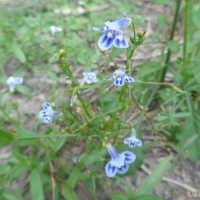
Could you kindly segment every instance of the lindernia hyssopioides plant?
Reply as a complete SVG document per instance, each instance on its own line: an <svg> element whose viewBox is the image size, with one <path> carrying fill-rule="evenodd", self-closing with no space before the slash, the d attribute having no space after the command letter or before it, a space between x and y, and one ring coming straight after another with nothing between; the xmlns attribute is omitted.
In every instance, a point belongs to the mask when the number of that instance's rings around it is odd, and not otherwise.
<svg viewBox="0 0 200 200"><path fill-rule="evenodd" d="M98 47L102 50L107 50L111 47L114 46L118 48L128 48L129 46L128 40L123 36L124 32L128 27L132 21L130 18L122 18L114 22L107 21L104 28L99 28L93 27L93 30L103 32L103 35L99 38L98 43ZM113 177L117 174L125 174L128 170L130 164L136 160L136 156L133 152L129 151L125 151L119 154L116 149L109 143L106 145L109 155L111 156L111 160L106 164L105 169L106 175L109 177ZM122 87L125 83L130 83L135 81L134 78L126 74L125 67L119 67L114 73L112 77L106 80L113 80L114 85ZM60 112L53 110L51 104L47 102L42 103L43 111L42 109L39 114L39 117L42 118L44 123L52 123L52 118ZM63 70L66 65L66 73L72 81L74 87L78 88L78 82L73 75L69 67L69 66L63 58L65 51L60 49L59 54L60 62ZM98 70L88 72L83 72L84 79L87 84L97 83L100 80L97 78ZM133 131L130 137L124 138L124 143L127 144L131 148L138 146L142 146L142 141L138 139ZM127 50L131 50L131 56L126 58L130 61L134 51L133 45ZM53 30L53 36L57 31L61 30L54 27L51 27L51 30ZM76 164L78 160L77 157L72 157L72 161ZM130 65L127 65L127 69L130 73ZM134 39L136 39L135 36L135 30L134 33ZM82 109L85 110L85 104ZM144 35L140 38L144 39ZM81 104L83 101L81 98Z"/></svg>

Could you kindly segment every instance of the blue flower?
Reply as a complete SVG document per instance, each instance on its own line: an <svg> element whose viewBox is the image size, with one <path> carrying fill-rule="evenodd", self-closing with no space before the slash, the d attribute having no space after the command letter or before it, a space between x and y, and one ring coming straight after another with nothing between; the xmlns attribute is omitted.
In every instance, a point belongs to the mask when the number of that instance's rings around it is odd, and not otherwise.
<svg viewBox="0 0 200 200"><path fill-rule="evenodd" d="M99 80L96 76L98 73L98 71L95 71L91 72L83 72L83 75L85 79L86 83L88 83L89 84L98 82Z"/></svg>
<svg viewBox="0 0 200 200"><path fill-rule="evenodd" d="M74 156L71 158L73 162L74 163L76 164L78 161L78 157L76 156Z"/></svg>
<svg viewBox="0 0 200 200"><path fill-rule="evenodd" d="M10 77L7 79L7 83L9 87L10 92L13 92L15 88L15 85L19 85L23 83L23 78L21 77Z"/></svg>
<svg viewBox="0 0 200 200"><path fill-rule="evenodd" d="M113 78L112 76L110 79L111 80L115 79L114 80L114 84L117 86L123 86L124 84L124 82L131 83L129 82L134 82L135 80L134 78L130 77L126 74L125 73L125 69L126 68L122 67L118 69L114 72Z"/></svg>
<svg viewBox="0 0 200 200"><path fill-rule="evenodd" d="M51 104L47 102L45 102L42 104L43 110L42 109L39 113L39 117L42 118L43 118L43 122L46 123L50 123L52 122L52 118L56 115L59 114L59 111L53 110Z"/></svg>
<svg viewBox="0 0 200 200"><path fill-rule="evenodd" d="M118 48L128 48L129 45L127 40L123 35L124 30L130 25L131 21L131 19L129 18L122 18L118 20L113 22L107 21L104 28L101 28L93 27L93 30L101 32L104 32L104 34L99 38L98 43L98 47L102 50L106 50L110 48L113 45Z"/></svg>
<svg viewBox="0 0 200 200"><path fill-rule="evenodd" d="M114 147L113 148L111 144L108 144L107 147L108 153L109 153L111 157L111 161L106 164L105 169L106 174L108 177L112 177L116 175L117 173L120 174L124 174L128 171L129 167L129 164L135 161L136 157L132 152L128 151L122 152L124 153L119 154Z"/></svg>
<svg viewBox="0 0 200 200"><path fill-rule="evenodd" d="M61 32L62 30L62 28L54 26L53 24L52 26L50 26L51 35L54 36L56 36L54 35L58 32Z"/></svg>
<svg viewBox="0 0 200 200"><path fill-rule="evenodd" d="M130 148L135 148L133 147L140 146L138 147L142 146L142 141L140 140L136 137L136 133L132 133L130 137L124 139L124 144L128 144Z"/></svg>

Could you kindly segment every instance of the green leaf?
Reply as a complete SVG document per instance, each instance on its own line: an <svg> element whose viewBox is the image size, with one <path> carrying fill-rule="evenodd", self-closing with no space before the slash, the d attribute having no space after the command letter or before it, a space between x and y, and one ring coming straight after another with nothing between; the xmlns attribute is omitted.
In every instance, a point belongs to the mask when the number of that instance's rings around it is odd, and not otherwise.
<svg viewBox="0 0 200 200"><path fill-rule="evenodd" d="M167 45L171 52L177 53L180 49L180 46L178 42L173 40L169 40L171 41L167 41Z"/></svg>
<svg viewBox="0 0 200 200"><path fill-rule="evenodd" d="M154 188L161 180L164 175L164 173L168 170L170 163L170 157L166 157L165 159L160 162L160 163L154 170L151 174L151 175L147 177L147 178L144 182L142 186L141 186L136 194L136 196L142 195L145 194L151 193Z"/></svg>
<svg viewBox="0 0 200 200"><path fill-rule="evenodd" d="M0 146L6 146L11 144L15 141L15 137L14 136L12 133L2 129L0 129Z"/></svg>
<svg viewBox="0 0 200 200"><path fill-rule="evenodd" d="M32 91L27 87L22 85L18 85L16 88L17 91L29 97L31 97L32 93Z"/></svg>
<svg viewBox="0 0 200 200"><path fill-rule="evenodd" d="M17 58L17 60L18 58L21 63L25 63L26 62L26 58L24 53L21 49L17 43L13 42L11 45L11 50L12 48L13 52Z"/></svg>
<svg viewBox="0 0 200 200"><path fill-rule="evenodd" d="M67 181L66 180L64 184L62 184L61 188L61 192L63 196L65 199L66 200L78 200L77 196L75 192L71 187Z"/></svg>
<svg viewBox="0 0 200 200"><path fill-rule="evenodd" d="M106 151L105 149L95 149L91 152L90 152L82 154L79 160L79 162L83 164L84 168L85 167L92 164L93 163L100 160L102 158Z"/></svg>
<svg viewBox="0 0 200 200"><path fill-rule="evenodd" d="M80 172L79 168L77 167L75 167L72 172L71 172L69 177L68 180L69 185L73 188L74 188L78 180L81 180L86 179L91 177L91 174Z"/></svg>
<svg viewBox="0 0 200 200"><path fill-rule="evenodd" d="M31 200L43 200L45 199L44 196L43 188L41 178L38 170L37 169L33 169L30 175L30 188Z"/></svg>
<svg viewBox="0 0 200 200"><path fill-rule="evenodd" d="M142 195L140 196L139 196L133 199L134 200L163 200L160 196L154 195Z"/></svg>

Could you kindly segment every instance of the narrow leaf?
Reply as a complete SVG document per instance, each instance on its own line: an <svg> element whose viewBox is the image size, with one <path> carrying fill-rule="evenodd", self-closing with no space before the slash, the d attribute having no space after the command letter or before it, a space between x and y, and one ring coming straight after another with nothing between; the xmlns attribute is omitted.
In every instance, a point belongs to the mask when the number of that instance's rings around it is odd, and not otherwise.
<svg viewBox="0 0 200 200"><path fill-rule="evenodd" d="M15 139L13 134L12 133L2 129L0 129L0 146L5 146L9 145L13 143Z"/></svg>
<svg viewBox="0 0 200 200"><path fill-rule="evenodd" d="M160 164L156 167L152 173L144 182L142 186L141 186L136 194L137 196L140 195L151 193L154 188L161 180L164 175L164 173L168 170L170 162L170 157L167 157L163 160L162 160Z"/></svg>
<svg viewBox="0 0 200 200"><path fill-rule="evenodd" d="M24 53L21 49L17 43L12 43L11 46L11 50L12 48L13 52L17 58L17 60L18 58L21 63L25 63L26 62L26 58Z"/></svg>
<svg viewBox="0 0 200 200"><path fill-rule="evenodd" d="M75 192L71 187L67 181L61 186L61 192L63 196L65 199L66 200L78 200L77 196Z"/></svg>
<svg viewBox="0 0 200 200"><path fill-rule="evenodd" d="M43 188L41 178L39 173L37 169L35 169L31 172L30 177L30 188L31 200L43 200L45 199L44 196Z"/></svg>

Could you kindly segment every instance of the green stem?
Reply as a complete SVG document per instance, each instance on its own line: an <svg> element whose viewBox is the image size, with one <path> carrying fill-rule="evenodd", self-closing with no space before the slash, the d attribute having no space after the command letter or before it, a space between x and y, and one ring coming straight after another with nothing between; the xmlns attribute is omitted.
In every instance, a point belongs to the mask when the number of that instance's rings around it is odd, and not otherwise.
<svg viewBox="0 0 200 200"><path fill-rule="evenodd" d="M75 89L75 87L79 87L79 84L77 80L73 75L72 71L70 69L70 64L67 64L64 60L60 59L59 62L60 60L62 70L66 73L71 80L72 81L72 85ZM82 106L83 110L83 111L86 115L88 118L92 118L91 114L88 112L87 107L84 102L79 93L77 91L77 94L76 94ZM87 117L86 120L87 122Z"/></svg>
<svg viewBox="0 0 200 200"><path fill-rule="evenodd" d="M189 8L189 4L188 0L185 0L186 5L185 3L184 21L184 39L183 54L183 68L185 68L187 60L187 38L188 22L188 16Z"/></svg>
<svg viewBox="0 0 200 200"><path fill-rule="evenodd" d="M170 35L170 39L168 40L173 40L175 32L175 30L179 14L180 7L181 3L181 0L177 0L176 10L174 16L172 27ZM168 64L170 60L171 52L169 48L168 49L167 54L165 62L165 65L162 72L160 81L163 82L168 68Z"/></svg>

